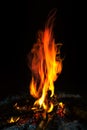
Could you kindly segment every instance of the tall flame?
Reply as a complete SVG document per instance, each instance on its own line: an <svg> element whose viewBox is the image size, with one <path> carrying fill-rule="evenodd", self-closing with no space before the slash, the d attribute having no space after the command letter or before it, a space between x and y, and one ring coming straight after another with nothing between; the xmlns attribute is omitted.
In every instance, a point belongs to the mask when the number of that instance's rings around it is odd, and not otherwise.
<svg viewBox="0 0 87 130"><path fill-rule="evenodd" d="M61 44L55 44L55 40L53 36L53 24L54 18L53 20L54 15L52 15L48 20L48 21L45 27L44 31L39 31L38 34L37 42L34 45L31 51L31 67L30 65L32 72L32 79L30 85L30 93L36 100L34 104L34 106L42 107L47 112L51 112L53 109L53 104L50 99L54 94L54 82L58 77L62 70L62 59L60 57L60 48ZM47 93L51 92L50 93L50 94Z"/></svg>

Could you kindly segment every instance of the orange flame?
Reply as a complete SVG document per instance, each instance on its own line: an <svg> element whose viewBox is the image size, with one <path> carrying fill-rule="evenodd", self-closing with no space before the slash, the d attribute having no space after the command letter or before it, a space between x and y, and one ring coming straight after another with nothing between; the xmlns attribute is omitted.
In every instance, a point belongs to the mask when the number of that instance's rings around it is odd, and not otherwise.
<svg viewBox="0 0 87 130"><path fill-rule="evenodd" d="M37 99L33 105L41 107L46 110L46 112L51 112L53 109L53 103L48 99L51 98L54 94L54 82L58 77L62 70L62 61L60 57L60 46L63 44L55 44L55 40L53 36L53 30L52 32L53 26L53 15L48 21L45 27L44 31L40 31L38 34L38 38L36 44L35 43L31 51L31 57L32 57L31 61L32 79L31 83L30 84L30 93L33 97ZM51 93L49 97L48 96L48 91L52 92Z"/></svg>

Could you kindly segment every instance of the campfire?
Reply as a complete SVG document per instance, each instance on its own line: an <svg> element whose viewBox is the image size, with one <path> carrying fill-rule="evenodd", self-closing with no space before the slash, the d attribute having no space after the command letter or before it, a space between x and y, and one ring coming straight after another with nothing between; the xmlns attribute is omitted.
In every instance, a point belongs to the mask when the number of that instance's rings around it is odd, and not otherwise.
<svg viewBox="0 0 87 130"><path fill-rule="evenodd" d="M58 78L62 71L63 64L63 60L61 57L61 49L62 43L55 43L55 39L53 31L55 16L55 11L48 19L43 30L38 31L38 35L36 43L33 46L31 50L28 55L28 65L31 71L32 75L31 81L29 87L29 93L27 96L27 94L15 96L8 98L0 103L1 108L0 109L0 129L3 130L32 130L82 130L86 130L86 126L79 122L83 120L85 123L87 120L87 107L84 111L80 108L84 108L85 105L80 95L74 95L70 94L68 95L64 93L55 94L55 88L54 83ZM31 96L29 96L30 93Z"/></svg>
<svg viewBox="0 0 87 130"><path fill-rule="evenodd" d="M52 111L54 107L54 105L52 101L50 100L54 95L54 81L56 81L58 77L62 70L62 60L60 56L60 48L62 44L60 43L56 44L55 41L53 31L53 24L55 13L48 19L48 20L43 31L39 31L38 34L37 41L33 46L32 50L31 51L31 58L29 66L32 72L32 79L29 87L30 89L30 94L37 100L34 103L34 108L42 108L48 113Z"/></svg>

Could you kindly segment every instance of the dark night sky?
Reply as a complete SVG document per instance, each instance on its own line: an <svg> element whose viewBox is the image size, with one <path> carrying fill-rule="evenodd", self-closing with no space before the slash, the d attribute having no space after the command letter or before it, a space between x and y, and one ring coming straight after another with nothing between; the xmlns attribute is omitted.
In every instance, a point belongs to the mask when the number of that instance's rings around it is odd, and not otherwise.
<svg viewBox="0 0 87 130"><path fill-rule="evenodd" d="M65 91L67 92L69 91L74 93L78 93L86 96L86 84L87 86L86 78L85 73L86 75L86 50L85 46L86 46L85 36L81 35L84 34L83 29L85 26L83 22L81 22L81 19L85 20L84 19L79 6L78 7L73 6L72 0L48 0L44 1L44 0L40 1L40 0L30 2L30 0L26 0L28 1L18 1L2 3L1 18L1 31L0 52L0 57L1 55L0 62L0 98L5 97L11 94L15 94L19 93L23 91L28 91L28 86L30 81L31 75L31 73L27 66L27 62L26 59L27 53L31 50L32 46L35 41L37 31L43 27L47 19L47 16L50 10L54 9L52 8L57 8L57 11L55 25L54 32L55 30L55 37L57 42L63 42L63 47L62 49L65 56L65 59L63 63L63 70L59 78L55 84L57 90Z"/></svg>

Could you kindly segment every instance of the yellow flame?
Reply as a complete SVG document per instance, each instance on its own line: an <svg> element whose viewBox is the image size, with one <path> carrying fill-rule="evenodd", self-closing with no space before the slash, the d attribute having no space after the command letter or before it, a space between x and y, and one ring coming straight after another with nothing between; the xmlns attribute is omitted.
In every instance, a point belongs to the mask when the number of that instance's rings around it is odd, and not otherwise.
<svg viewBox="0 0 87 130"><path fill-rule="evenodd" d="M54 107L52 102L49 109L47 112L50 113L53 109Z"/></svg>
<svg viewBox="0 0 87 130"><path fill-rule="evenodd" d="M64 104L61 102L60 101L59 106L62 108L64 108Z"/></svg>
<svg viewBox="0 0 87 130"><path fill-rule="evenodd" d="M9 123L13 123L17 122L20 118L21 117L12 117L8 120L6 121Z"/></svg>

